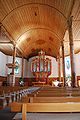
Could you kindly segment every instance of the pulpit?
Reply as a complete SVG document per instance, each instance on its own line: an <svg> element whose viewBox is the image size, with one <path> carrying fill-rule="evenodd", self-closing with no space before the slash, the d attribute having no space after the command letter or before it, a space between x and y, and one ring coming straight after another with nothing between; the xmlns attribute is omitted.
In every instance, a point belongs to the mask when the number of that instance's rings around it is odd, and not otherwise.
<svg viewBox="0 0 80 120"><path fill-rule="evenodd" d="M41 50L38 54L38 56L37 56L32 60L31 67L31 71L36 78L36 82L39 82L37 81L42 82L43 82L47 83L47 79L48 77L51 73L51 58L50 60L47 56L46 58L45 52Z"/></svg>

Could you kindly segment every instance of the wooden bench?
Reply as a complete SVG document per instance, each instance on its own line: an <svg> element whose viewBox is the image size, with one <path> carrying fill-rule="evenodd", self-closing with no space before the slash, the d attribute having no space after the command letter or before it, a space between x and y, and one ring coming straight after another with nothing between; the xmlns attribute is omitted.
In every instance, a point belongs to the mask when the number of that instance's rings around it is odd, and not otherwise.
<svg viewBox="0 0 80 120"><path fill-rule="evenodd" d="M62 93L38 93L40 94L36 94L35 96L40 97L67 97L71 95L72 94Z"/></svg>
<svg viewBox="0 0 80 120"><path fill-rule="evenodd" d="M77 103L72 102L66 103L19 103L15 102L11 104L11 111L14 112L21 112L22 110L22 120L27 120L27 114L25 113L30 112L35 112L44 113L45 111L45 113L60 112L80 112L80 103L79 102Z"/></svg>
<svg viewBox="0 0 80 120"><path fill-rule="evenodd" d="M27 103L58 103L61 102L59 103L72 102L80 102L80 97L29 97L25 96L23 97L22 98L22 102Z"/></svg>
<svg viewBox="0 0 80 120"><path fill-rule="evenodd" d="M80 96L80 93L38 93L34 96L41 97L41 96L44 97L69 97L70 96L75 97Z"/></svg>
<svg viewBox="0 0 80 120"><path fill-rule="evenodd" d="M31 83L35 86L43 86L47 83L43 82L33 82Z"/></svg>
<svg viewBox="0 0 80 120"><path fill-rule="evenodd" d="M49 96L49 97L52 97L53 96L53 97L64 97L65 96L65 97L68 97L68 96L74 96L74 97L80 96L80 89L75 89L75 90L74 89L69 89L69 90L63 89L63 88L58 88L59 89L55 88L55 89L52 89L53 88L46 90L43 89L43 90L41 89L31 94L28 94L29 97L37 96L37 97L41 97L41 96L44 97L45 96L45 97L48 97ZM52 90L51 89L52 89Z"/></svg>
<svg viewBox="0 0 80 120"><path fill-rule="evenodd" d="M20 100L20 96L19 98L20 94L21 89L22 91L27 90L28 87L23 86L25 87L16 87L18 86L13 87L9 86L5 87L1 86L0 91L0 107L3 108L4 108L8 105L13 101L17 101Z"/></svg>

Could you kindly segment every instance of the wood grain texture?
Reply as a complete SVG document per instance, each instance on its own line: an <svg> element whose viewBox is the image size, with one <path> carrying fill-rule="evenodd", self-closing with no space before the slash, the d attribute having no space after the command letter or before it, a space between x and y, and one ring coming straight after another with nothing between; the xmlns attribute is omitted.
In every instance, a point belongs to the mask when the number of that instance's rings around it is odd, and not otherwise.
<svg viewBox="0 0 80 120"><path fill-rule="evenodd" d="M41 0L1 0L0 3L0 22L5 30L7 32L4 32L9 38L11 41L16 42L17 46L17 56L21 56L26 57L26 58L31 57L34 55L31 50L32 49L34 49L34 53L37 49L39 50L43 49L46 53L47 55L51 55L52 56L57 57L59 51L60 45L60 43L63 39L64 38L65 44L65 55L68 55L70 51L69 52L68 39L68 33L65 34L65 33L67 29L67 20L70 15L73 15L73 30L74 40L75 47L74 45L75 53L76 53L80 51L80 48L78 44L80 44L80 13L79 15L80 7L80 1L78 0L69 0L45 0L47 1ZM11 50L10 45L7 45L9 47L4 47L5 45L0 45L0 50L6 54L11 55ZM45 41L43 44L38 44L37 45L37 41L39 41L39 43L41 43L41 40ZM52 38L52 42L50 39L48 38ZM8 41L7 38L6 41ZM4 39L3 37L3 39L2 42ZM1 38L0 40L1 42Z"/></svg>

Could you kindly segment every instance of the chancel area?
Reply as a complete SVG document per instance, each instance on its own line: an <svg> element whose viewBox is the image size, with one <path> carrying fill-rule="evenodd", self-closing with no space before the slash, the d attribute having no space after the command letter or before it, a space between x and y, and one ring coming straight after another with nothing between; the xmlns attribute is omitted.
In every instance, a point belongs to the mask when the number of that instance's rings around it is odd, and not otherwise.
<svg viewBox="0 0 80 120"><path fill-rule="evenodd" d="M65 120L65 118L69 120L80 120L80 0L0 0L0 119L6 120L46 120Z"/></svg>

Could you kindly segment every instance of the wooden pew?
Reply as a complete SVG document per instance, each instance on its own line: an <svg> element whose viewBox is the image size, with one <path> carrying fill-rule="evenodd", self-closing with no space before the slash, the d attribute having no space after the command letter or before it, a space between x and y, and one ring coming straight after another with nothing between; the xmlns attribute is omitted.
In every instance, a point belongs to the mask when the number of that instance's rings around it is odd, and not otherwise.
<svg viewBox="0 0 80 120"><path fill-rule="evenodd" d="M50 87L45 86L47 87L43 87L42 86L41 91L57 91L55 90L62 91L80 91L80 88L79 87L75 88L69 87L64 88L66 87L52 87L48 86Z"/></svg>
<svg viewBox="0 0 80 120"><path fill-rule="evenodd" d="M20 102L27 103L58 103L61 102L59 103L72 102L80 102L80 97L30 97L24 96L23 98L22 96L22 101Z"/></svg>
<svg viewBox="0 0 80 120"><path fill-rule="evenodd" d="M63 96L67 97L71 95L67 93L38 93L40 94L36 94L35 96L40 97L65 97Z"/></svg>
<svg viewBox="0 0 80 120"><path fill-rule="evenodd" d="M38 97L39 97L43 96L41 97L65 97L63 96L68 97L70 96L75 97L80 96L80 93L74 93L76 92L72 93L41 93L34 95Z"/></svg>
<svg viewBox="0 0 80 120"><path fill-rule="evenodd" d="M19 91L22 90L27 90L28 87L23 86L25 87L14 86L16 87L6 86L7 87L1 86L0 91L0 107L3 108L4 108L12 102L12 101L16 101L20 100L19 95L20 95Z"/></svg>
<svg viewBox="0 0 80 120"><path fill-rule="evenodd" d="M51 97L63 97L66 96L64 97L73 96L75 97L80 96L80 89L78 89L78 88L74 90L75 89L70 89L69 87L69 90L67 90L64 88L65 89L61 88L56 89L58 88L51 89L53 88L46 90L42 89L44 90L41 89L34 93L30 94L27 95L30 97L37 96L38 97L42 97L40 96L45 97L43 96L48 97L48 96Z"/></svg>
<svg viewBox="0 0 80 120"><path fill-rule="evenodd" d="M14 112L21 112L22 110L22 120L27 120L27 114L25 113L30 112L37 112L42 113L47 112L45 113L59 112L80 112L80 102L76 103L72 102L74 103L71 102L67 103L20 103L14 102L16 103L12 103L11 106L11 111Z"/></svg>

